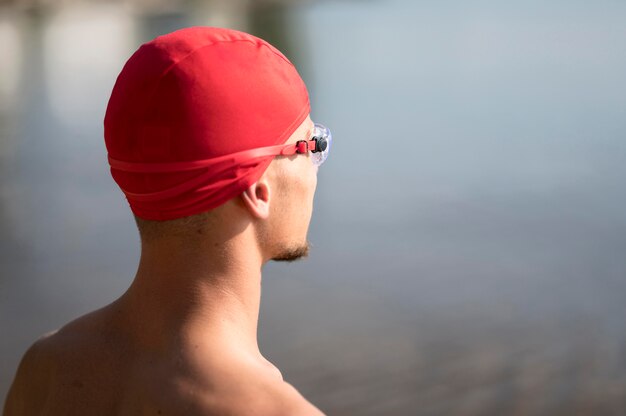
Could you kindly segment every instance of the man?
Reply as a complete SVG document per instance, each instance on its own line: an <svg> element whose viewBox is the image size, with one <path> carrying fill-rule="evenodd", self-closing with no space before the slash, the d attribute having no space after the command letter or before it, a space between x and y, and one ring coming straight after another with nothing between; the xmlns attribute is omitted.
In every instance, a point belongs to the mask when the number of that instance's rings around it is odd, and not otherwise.
<svg viewBox="0 0 626 416"><path fill-rule="evenodd" d="M124 192L135 217L141 237L141 256L136 276L128 290L116 301L42 337L24 354L4 408L5 416L38 414L61 415L318 415L323 414L283 380L280 371L260 354L257 339L262 267L268 260L294 260L307 255L307 232L311 215L318 167L328 155L331 136L327 129L310 121L308 92L294 67L280 52L262 40L242 32L206 27L191 27L160 36L140 47L130 58L117 78L104 120L106 142L112 175Z"/></svg>

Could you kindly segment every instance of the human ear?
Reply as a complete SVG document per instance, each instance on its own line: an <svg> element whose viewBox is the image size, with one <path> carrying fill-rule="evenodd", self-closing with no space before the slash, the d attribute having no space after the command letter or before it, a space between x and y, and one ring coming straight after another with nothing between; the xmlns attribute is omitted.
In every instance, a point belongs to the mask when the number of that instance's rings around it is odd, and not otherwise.
<svg viewBox="0 0 626 416"><path fill-rule="evenodd" d="M270 189L269 184L266 180L262 178L244 191L241 195L241 197L246 207L254 217L261 219L268 219L270 211L269 207L270 201Z"/></svg>

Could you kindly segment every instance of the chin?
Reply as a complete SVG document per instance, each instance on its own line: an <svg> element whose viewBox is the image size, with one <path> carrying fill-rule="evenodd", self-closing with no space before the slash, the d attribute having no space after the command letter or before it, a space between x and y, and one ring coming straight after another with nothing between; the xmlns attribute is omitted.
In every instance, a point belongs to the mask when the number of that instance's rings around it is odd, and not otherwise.
<svg viewBox="0 0 626 416"><path fill-rule="evenodd" d="M308 256L309 252L309 244L307 240L306 242L295 246L283 248L278 254L272 257L272 260L277 261L282 261L291 262Z"/></svg>

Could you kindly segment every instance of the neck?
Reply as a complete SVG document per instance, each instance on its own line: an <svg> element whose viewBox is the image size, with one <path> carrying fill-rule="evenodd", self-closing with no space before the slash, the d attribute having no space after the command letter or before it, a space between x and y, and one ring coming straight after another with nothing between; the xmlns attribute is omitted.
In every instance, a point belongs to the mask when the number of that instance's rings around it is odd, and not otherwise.
<svg viewBox="0 0 626 416"><path fill-rule="evenodd" d="M257 331L261 291L261 271L263 259L251 237L250 228L224 241L207 239L192 241L188 239L173 239L150 244L142 243L142 253L136 276L128 291L120 298L119 303L126 312L125 318L135 323L140 340L151 345L162 345L198 343L210 339L212 345L218 344L239 350L244 349L251 354L260 355L257 340Z"/></svg>

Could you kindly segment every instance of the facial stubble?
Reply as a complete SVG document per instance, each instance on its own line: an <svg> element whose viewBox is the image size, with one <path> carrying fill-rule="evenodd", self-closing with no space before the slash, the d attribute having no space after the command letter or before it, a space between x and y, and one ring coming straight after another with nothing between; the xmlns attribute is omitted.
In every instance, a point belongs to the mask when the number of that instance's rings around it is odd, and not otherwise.
<svg viewBox="0 0 626 416"><path fill-rule="evenodd" d="M271 259L275 261L292 262L297 260L308 256L309 252L309 243L307 240L305 243L293 248L286 248L280 251L280 253Z"/></svg>

